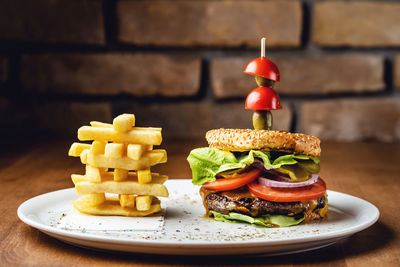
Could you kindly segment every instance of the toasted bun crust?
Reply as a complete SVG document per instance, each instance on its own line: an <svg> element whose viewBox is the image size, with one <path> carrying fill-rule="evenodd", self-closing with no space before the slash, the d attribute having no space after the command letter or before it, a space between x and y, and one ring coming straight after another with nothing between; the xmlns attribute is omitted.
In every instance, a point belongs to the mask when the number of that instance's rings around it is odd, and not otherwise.
<svg viewBox="0 0 400 267"><path fill-rule="evenodd" d="M313 136L295 133L290 133L282 131L255 130L249 129L225 129L221 128L208 131L205 135L210 147L232 151L245 151L253 149L256 150L270 150L286 152L298 154L302 154L319 157L321 152L320 144L320 140Z"/></svg>

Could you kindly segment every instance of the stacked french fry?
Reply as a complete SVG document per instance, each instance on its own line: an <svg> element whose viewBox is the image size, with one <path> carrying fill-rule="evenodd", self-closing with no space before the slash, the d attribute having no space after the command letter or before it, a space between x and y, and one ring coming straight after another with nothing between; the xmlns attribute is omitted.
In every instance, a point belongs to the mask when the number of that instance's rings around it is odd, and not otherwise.
<svg viewBox="0 0 400 267"><path fill-rule="evenodd" d="M162 149L153 149L153 145L160 145L162 141L161 128L141 127L135 127L135 116L131 114L122 114L115 118L112 124L92 121L89 126L82 126L78 131L78 140L83 141L92 141L92 144L82 143L73 143L69 151L69 156L80 157L81 162L86 165L86 171L84 175L72 174L71 177L76 189L76 194L82 198L71 203L81 213L96 215L113 215L137 217L146 216L161 211L161 206L158 197L168 197L168 190L163 184L169 177L155 173L151 173L150 167L167 161L166 151Z"/></svg>

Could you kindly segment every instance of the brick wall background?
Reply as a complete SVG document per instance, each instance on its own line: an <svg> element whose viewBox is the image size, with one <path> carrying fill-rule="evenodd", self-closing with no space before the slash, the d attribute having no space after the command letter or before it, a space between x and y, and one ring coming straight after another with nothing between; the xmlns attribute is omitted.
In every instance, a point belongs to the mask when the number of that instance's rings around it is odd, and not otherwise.
<svg viewBox="0 0 400 267"><path fill-rule="evenodd" d="M123 112L135 112L139 126L162 126L165 138L202 138L208 129L219 127L251 128L251 111L244 110L244 100L248 93L257 86L252 77L244 74L243 70L248 61L259 56L259 41L262 36L267 36L267 56L276 62L281 72L281 81L277 86L284 108L280 111L274 111L274 128L280 130L301 131L325 139L345 141L369 140L400 141L400 1L350 1L274 0L265 1L239 0L192 1L174 0L137 1L119 0L60 0L14 1L0 0L0 122L3 134L10 137L43 135L49 133L56 135L74 135L79 126L92 120L111 121L112 117Z"/></svg>

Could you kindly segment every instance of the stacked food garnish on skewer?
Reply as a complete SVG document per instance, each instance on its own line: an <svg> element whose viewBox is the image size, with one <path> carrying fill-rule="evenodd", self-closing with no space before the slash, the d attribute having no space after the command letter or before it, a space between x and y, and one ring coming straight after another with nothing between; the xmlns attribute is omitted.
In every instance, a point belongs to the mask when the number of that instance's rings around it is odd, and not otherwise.
<svg viewBox="0 0 400 267"><path fill-rule="evenodd" d="M265 38L262 42L261 56L250 62L245 69L245 73L255 75L256 80L259 87L250 92L246 100L245 108L254 110L253 119L254 129L219 129L207 131L206 138L210 146L192 150L188 158L189 163L192 170L192 182L196 185L202 185L200 191L207 214L218 221L235 222L241 221L268 227L279 227L290 226L316 219L321 219L326 215L328 207L325 182L319 177L320 140L316 137L297 133L290 133L283 131L272 131L272 115L270 110L281 109L279 97L273 88L274 84L280 80L279 70L273 62L265 57Z"/></svg>
<svg viewBox="0 0 400 267"><path fill-rule="evenodd" d="M265 57L265 38L262 38L261 45L261 57L252 60L246 67L244 72L253 76L254 74L257 85L260 86L250 92L246 99L245 108L248 109L254 110L253 117L253 125L255 130L271 130L272 128L273 119L270 110L277 110L282 109L278 95L274 89L273 90L275 83L280 81L280 75L279 70L275 64L275 63Z"/></svg>
<svg viewBox="0 0 400 267"><path fill-rule="evenodd" d="M72 174L71 177L78 195L83 198L72 202L73 206L82 213L97 215L146 216L161 211L161 206L158 197L168 197L168 190L163 184L169 177L155 173L151 173L150 167L167 161L166 151L162 149L153 149L153 145L160 145L162 140L161 128L135 127L135 116L131 114L122 114L114 119L113 124L92 121L90 126L82 126L78 131L78 140L83 141L94 141L90 144L82 143L73 143L69 151L69 156L80 157L81 162L87 166L85 175Z"/></svg>

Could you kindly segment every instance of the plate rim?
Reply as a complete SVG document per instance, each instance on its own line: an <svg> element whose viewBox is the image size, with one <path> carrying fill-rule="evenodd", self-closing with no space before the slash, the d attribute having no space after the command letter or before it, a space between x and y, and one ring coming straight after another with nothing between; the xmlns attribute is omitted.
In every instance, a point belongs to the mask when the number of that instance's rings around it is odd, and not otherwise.
<svg viewBox="0 0 400 267"><path fill-rule="evenodd" d="M271 246L275 245L296 244L302 242L306 243L308 242L344 238L350 236L371 226L379 219L380 213L377 207L371 203L361 198L347 194L331 190L327 190L327 194L337 194L341 197L349 197L358 199L375 211L370 219L359 224L343 229L332 232L325 233L319 236L303 237L293 237L282 240L278 239L255 240L220 242L209 242L187 241L183 243L178 241L148 240L131 240L124 238L119 238L104 236L100 236L88 233L75 232L62 229L42 223L37 222L29 217L24 211L28 207L40 199L63 193L67 194L75 190L73 187L53 191L38 195L27 200L20 204L17 211L17 215L22 222L45 233L50 232L59 236L65 236L72 238L94 242L108 243L113 244L138 245L155 248L160 247L165 247L206 248L211 248L216 247L220 248L239 247L245 245L248 247L253 247L263 245ZM190 182L190 179L170 179L166 182ZM334 203L330 203L330 206L334 207Z"/></svg>

